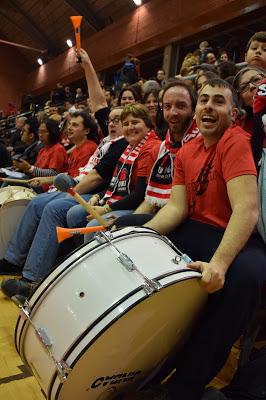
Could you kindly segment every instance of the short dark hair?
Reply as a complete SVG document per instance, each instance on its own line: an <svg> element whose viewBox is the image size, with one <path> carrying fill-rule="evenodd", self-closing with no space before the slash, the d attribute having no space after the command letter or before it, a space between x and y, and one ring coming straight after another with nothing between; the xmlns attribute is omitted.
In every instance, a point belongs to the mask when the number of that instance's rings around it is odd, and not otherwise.
<svg viewBox="0 0 266 400"><path fill-rule="evenodd" d="M79 111L81 112L74 112L71 116L75 118L80 116L83 120L83 124L86 129L89 129L89 138L98 144L99 143L98 126L91 116L84 111Z"/></svg>
<svg viewBox="0 0 266 400"><path fill-rule="evenodd" d="M26 119L25 122L24 127L27 124L29 127L29 133L33 133L34 134L34 138L37 139L38 137L39 122L38 121L36 117L30 117Z"/></svg>
<svg viewBox="0 0 266 400"><path fill-rule="evenodd" d="M58 123L56 121L49 118L45 118L42 122L46 127L48 131L49 135L49 144L55 144L59 142L60 140L60 131Z"/></svg>
<svg viewBox="0 0 266 400"><path fill-rule="evenodd" d="M234 106L238 107L239 102L238 101L238 97L236 92L232 85L226 81L219 78L215 78L213 79L207 80L202 89L206 86L208 85L212 87L217 87L229 89L231 91L233 103Z"/></svg>
<svg viewBox="0 0 266 400"><path fill-rule="evenodd" d="M113 97L115 97L115 91L111 88L106 87L105 90L106 92L110 92L110 95Z"/></svg>
<svg viewBox="0 0 266 400"><path fill-rule="evenodd" d="M160 90L150 89L152 90L150 90L146 92L145 93L143 97L143 103L145 104L147 100L147 98L151 95L153 95L157 100L158 102L159 94Z"/></svg>
<svg viewBox="0 0 266 400"><path fill-rule="evenodd" d="M152 129L153 127L153 125L148 112L146 108L143 104L129 104L125 106L121 114L121 122L122 122L126 119L128 115L132 115L136 118L138 118L142 119L145 124L147 128Z"/></svg>
<svg viewBox="0 0 266 400"><path fill-rule="evenodd" d="M166 84L163 90L162 99L162 103L165 94L170 88L177 87L181 87L186 89L190 97L192 105L192 110L194 111L196 106L197 100L197 94L195 90L195 89L190 86L189 86L181 80L176 79L170 82L171 83Z"/></svg>
<svg viewBox="0 0 266 400"><path fill-rule="evenodd" d="M264 42L262 43L266 42L266 31L259 31L261 32L256 32L249 40L246 47L246 51L248 51L252 42L255 41Z"/></svg>
<svg viewBox="0 0 266 400"><path fill-rule="evenodd" d="M120 91L118 99L118 103L119 107L121 104L121 100L124 92L126 91L130 91L132 94L135 100L135 102L141 102L141 100L138 95L135 89L129 86L124 87L121 91Z"/></svg>
<svg viewBox="0 0 266 400"><path fill-rule="evenodd" d="M223 79L227 78L229 76L233 76L237 73L237 69L235 63L232 61L223 61L225 62L220 62L217 67L220 78Z"/></svg>

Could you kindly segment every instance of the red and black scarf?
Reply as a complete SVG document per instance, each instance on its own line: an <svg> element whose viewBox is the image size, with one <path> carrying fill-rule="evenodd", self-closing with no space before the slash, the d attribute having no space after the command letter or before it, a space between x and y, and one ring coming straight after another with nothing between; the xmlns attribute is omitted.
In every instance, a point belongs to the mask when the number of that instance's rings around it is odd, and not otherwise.
<svg viewBox="0 0 266 400"><path fill-rule="evenodd" d="M150 136L150 131L134 149L130 144L127 147L121 156L117 164L112 178L109 186L101 202L101 203L105 203L110 204L117 201L121 199L130 193L130 186L132 174L134 163L138 157L142 148Z"/></svg>
<svg viewBox="0 0 266 400"><path fill-rule="evenodd" d="M183 144L196 137L199 133L199 131L194 120L193 120L185 133L181 142L174 142L171 138L170 132L168 130L165 141L161 144L156 162L154 163L149 179L146 191L145 200L151 204L159 207L163 207L166 203L170 196L171 192L173 175L174 171L174 161L176 154L178 150Z"/></svg>

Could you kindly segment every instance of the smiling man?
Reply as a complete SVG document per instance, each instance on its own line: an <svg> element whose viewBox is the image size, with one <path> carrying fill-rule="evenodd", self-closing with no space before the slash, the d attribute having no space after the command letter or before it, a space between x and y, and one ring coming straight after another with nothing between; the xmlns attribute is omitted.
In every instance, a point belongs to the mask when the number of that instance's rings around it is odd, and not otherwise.
<svg viewBox="0 0 266 400"><path fill-rule="evenodd" d="M207 82L200 92L196 108L196 121L202 135L192 140L180 149L176 156L172 192L169 202L146 225L162 234L166 234L181 251L189 255L194 261L189 266L202 272L201 284L209 294L208 301L204 312L188 341L179 354L174 357L171 367L177 370L164 385L126 396L122 399L171 400L175 399L200 400L205 386L220 370L228 357L231 347L246 326L259 302L260 290L266 277L266 260L265 247L260 237L253 232L258 216L256 171L248 137L241 128L230 129L236 110L235 93L228 83L219 79L214 79ZM170 368L160 374L160 382L171 370Z"/></svg>

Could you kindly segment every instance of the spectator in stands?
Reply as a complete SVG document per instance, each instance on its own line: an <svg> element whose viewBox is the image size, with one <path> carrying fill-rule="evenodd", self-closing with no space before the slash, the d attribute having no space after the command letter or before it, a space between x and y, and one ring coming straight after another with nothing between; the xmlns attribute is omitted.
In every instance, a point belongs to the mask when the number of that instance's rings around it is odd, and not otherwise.
<svg viewBox="0 0 266 400"><path fill-rule="evenodd" d="M224 62L220 62L217 66L218 75L219 75L221 79L225 79L229 77L230 76L235 76L237 72L237 69L235 63L232 61L228 61Z"/></svg>
<svg viewBox="0 0 266 400"><path fill-rule="evenodd" d="M130 85L136 83L138 80L138 72L134 61L134 57L131 55L127 55L125 59L124 65L122 67L117 73L117 75L116 90L120 90L122 89L124 85Z"/></svg>
<svg viewBox="0 0 266 400"><path fill-rule="evenodd" d="M213 49L212 49L207 41L204 41L200 43L199 47L200 53L199 62L200 64L205 63L206 63L206 56L208 53L213 51Z"/></svg>
<svg viewBox="0 0 266 400"><path fill-rule="evenodd" d="M212 52L208 52L206 56L206 63L208 64L215 65L217 60L216 61L216 57L214 53Z"/></svg>
<svg viewBox="0 0 266 400"><path fill-rule="evenodd" d="M223 49L223 51L222 49L219 53L218 62L227 62L229 61L229 57L227 51Z"/></svg>
<svg viewBox="0 0 266 400"><path fill-rule="evenodd" d="M12 116L16 114L16 108L14 104L10 103L9 102L4 112L6 118Z"/></svg>
<svg viewBox="0 0 266 400"><path fill-rule="evenodd" d="M198 57L196 56L192 53L188 53L185 57L182 64L180 71L180 75L183 76L187 76L192 74L194 70L194 66L198 64Z"/></svg>
<svg viewBox="0 0 266 400"><path fill-rule="evenodd" d="M252 134L253 130L253 106L254 96L257 88L262 79L266 76L266 72L262 69L256 66L249 66L239 71L234 80L233 85L238 94L241 105L244 110L245 110L246 114L245 118L241 122L240 120L240 125L248 132Z"/></svg>
<svg viewBox="0 0 266 400"><path fill-rule="evenodd" d="M68 124L67 133L69 140L74 146L74 148L71 152L68 157L68 164L67 173L72 176L76 176L79 175L79 169L84 167L90 158L94 153L97 147L96 143L98 136L97 125L92 118L83 112L76 112L70 119ZM52 184L54 176L47 177L40 177L31 179L30 185L35 187L42 185Z"/></svg>
<svg viewBox="0 0 266 400"><path fill-rule="evenodd" d="M153 127L155 130L156 133L156 119L158 110L159 102L158 98L159 96L159 91L157 90L150 90L145 93L143 98L143 102L145 105L148 111L150 118L152 122Z"/></svg>
<svg viewBox="0 0 266 400"><path fill-rule="evenodd" d="M53 92L52 97L51 95L51 100L53 104L53 105L57 106L59 105L63 105L63 104L65 100L65 92L62 84L61 83L57 83L56 88Z"/></svg>
<svg viewBox="0 0 266 400"><path fill-rule="evenodd" d="M9 144L7 148L10 153L14 152L15 153L24 151L27 146L26 145L22 143L21 137L21 133L24 126L27 118L25 117L17 117L15 122L15 126L14 130L11 130L11 135L9 140ZM20 149L17 151L13 149L18 148L16 147L20 146Z"/></svg>
<svg viewBox="0 0 266 400"><path fill-rule="evenodd" d="M38 134L39 132L39 138L42 144L43 144L43 148L39 151L35 165L32 165L26 161L21 159L14 162L15 167L20 171L25 173L26 175L34 177L45 176L54 176L61 172L66 171L67 167L67 155L65 150L59 142L60 138L60 131L57 123L50 119L46 119L40 124ZM27 120L25 125L29 125L33 122L31 120Z"/></svg>
<svg viewBox="0 0 266 400"><path fill-rule="evenodd" d="M196 77L195 82L195 88L197 92L201 92L200 91L204 85L207 81L207 80L211 79L218 78L218 75L212 72L208 71L202 73Z"/></svg>
<svg viewBox="0 0 266 400"><path fill-rule="evenodd" d="M109 88L107 88L103 91L105 91L105 94L108 107L112 108L113 101L115 97L115 93L113 89Z"/></svg>
<svg viewBox="0 0 266 400"><path fill-rule="evenodd" d="M162 88L165 85L166 81L166 77L164 69L160 69L157 71L156 78L157 82L159 83Z"/></svg>
<svg viewBox="0 0 266 400"><path fill-rule="evenodd" d="M142 88L142 98L147 92L154 91L160 91L161 89L161 87L157 81L153 79L149 79L143 84L141 90Z"/></svg>
<svg viewBox="0 0 266 400"><path fill-rule="evenodd" d="M33 97L31 93L29 93L24 96L23 97L21 109L21 112L24 113L31 111L34 108Z"/></svg>
<svg viewBox="0 0 266 400"><path fill-rule="evenodd" d="M69 102L73 104L74 96L74 95L71 91L69 86L65 86L64 89L64 93L65 91L64 95L65 99L64 100L65 102Z"/></svg>
<svg viewBox="0 0 266 400"><path fill-rule="evenodd" d="M261 68L266 69L266 31L262 31L264 32L256 32L250 39L247 45L245 61L250 65L261 67Z"/></svg>
<svg viewBox="0 0 266 400"><path fill-rule="evenodd" d="M129 87L125 87L120 91L118 99L118 106L124 106L129 104L133 104L137 102L141 102L141 100L138 96L136 92L133 88Z"/></svg>
<svg viewBox="0 0 266 400"><path fill-rule="evenodd" d="M21 136L21 140L24 146L18 146L13 149L14 154L13 156L13 160L24 160L33 165L36 161L38 153L43 146L38 137L38 125L37 121L32 123L32 118L28 124L27 121L22 129Z"/></svg>
<svg viewBox="0 0 266 400"><path fill-rule="evenodd" d="M80 87L76 89L75 102L76 103L80 102L86 99L86 95L83 94L82 87L81 89Z"/></svg>

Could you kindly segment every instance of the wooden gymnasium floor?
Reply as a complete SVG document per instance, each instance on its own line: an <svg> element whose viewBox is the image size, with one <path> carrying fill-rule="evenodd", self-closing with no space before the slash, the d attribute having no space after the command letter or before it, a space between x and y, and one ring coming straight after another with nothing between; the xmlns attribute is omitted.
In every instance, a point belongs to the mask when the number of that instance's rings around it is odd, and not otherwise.
<svg viewBox="0 0 266 400"><path fill-rule="evenodd" d="M16 351L14 343L14 332L19 310L17 306L10 300L5 297L0 290L0 400L44 400L44 397L37 382L33 376L31 376L27 369L23 364L19 356ZM220 388L226 385L231 379L237 367L237 362L239 355L239 347L237 343L232 349L230 356L225 366L216 378L212 381L211 385ZM257 343L257 347L265 346L266 342ZM4 278L0 277L0 281Z"/></svg>

